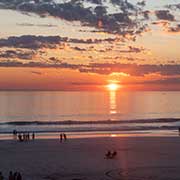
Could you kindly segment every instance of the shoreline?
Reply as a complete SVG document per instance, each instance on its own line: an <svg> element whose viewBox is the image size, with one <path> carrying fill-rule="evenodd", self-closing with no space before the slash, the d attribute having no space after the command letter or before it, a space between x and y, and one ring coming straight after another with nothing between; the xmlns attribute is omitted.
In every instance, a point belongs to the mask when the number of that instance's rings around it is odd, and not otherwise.
<svg viewBox="0 0 180 180"><path fill-rule="evenodd" d="M61 131L63 132L57 131L53 131L39 132L35 132L36 139L59 139L60 132L61 133L66 133L67 137L71 139L82 139L86 138L107 137L178 137L179 135L178 131L176 130L153 130L145 131L142 130L138 131L92 131L86 132L88 131L73 132L69 132ZM0 140L15 140L15 138L12 133L0 133ZM31 133L30 134L31 137L32 133L31 131L20 131L20 133L27 132Z"/></svg>

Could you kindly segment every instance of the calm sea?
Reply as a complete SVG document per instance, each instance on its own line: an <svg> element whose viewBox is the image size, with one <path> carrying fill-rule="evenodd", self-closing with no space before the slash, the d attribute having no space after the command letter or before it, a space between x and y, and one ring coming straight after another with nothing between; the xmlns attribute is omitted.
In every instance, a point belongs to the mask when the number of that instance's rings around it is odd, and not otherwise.
<svg viewBox="0 0 180 180"><path fill-rule="evenodd" d="M11 133L15 129L19 131L51 132L61 132L78 133L98 132L124 133L147 133L162 132L166 134L177 134L177 129L180 125L180 92L125 92L121 91L99 92L60 92L62 91L55 92L50 91L44 92L26 91L0 91L0 133Z"/></svg>

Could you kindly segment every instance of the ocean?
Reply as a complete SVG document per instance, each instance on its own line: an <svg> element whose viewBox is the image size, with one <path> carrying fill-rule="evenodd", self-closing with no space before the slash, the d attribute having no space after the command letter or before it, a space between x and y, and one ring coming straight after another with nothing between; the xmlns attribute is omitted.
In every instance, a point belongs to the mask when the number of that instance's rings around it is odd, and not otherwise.
<svg viewBox="0 0 180 180"><path fill-rule="evenodd" d="M117 91L95 92L88 92L84 91L78 92L50 91L0 91L0 137L9 137L13 130L17 130L19 132L35 132L38 134L43 134L46 136L51 134L52 137L56 137L60 131L72 135L80 136L87 135L124 135L163 135L170 136L179 134L177 130L180 125L180 92L172 91L147 91L131 92Z"/></svg>

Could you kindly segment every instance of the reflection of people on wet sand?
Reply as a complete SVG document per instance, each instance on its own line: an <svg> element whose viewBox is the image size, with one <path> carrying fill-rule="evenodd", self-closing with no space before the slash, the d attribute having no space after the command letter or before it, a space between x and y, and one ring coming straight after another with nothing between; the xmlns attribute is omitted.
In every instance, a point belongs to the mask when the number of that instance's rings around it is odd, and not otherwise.
<svg viewBox="0 0 180 180"><path fill-rule="evenodd" d="M15 180L13 174L11 170L9 173L9 179L7 180Z"/></svg>
<svg viewBox="0 0 180 180"><path fill-rule="evenodd" d="M22 180L22 177L20 173L18 173L17 176L17 180Z"/></svg>
<svg viewBox="0 0 180 180"><path fill-rule="evenodd" d="M112 159L116 157L117 156L117 152L116 151L110 152L112 151L108 151L105 155L105 158L108 159Z"/></svg>
<svg viewBox="0 0 180 180"><path fill-rule="evenodd" d="M13 175L13 180L16 180L17 178L17 173L16 171Z"/></svg>

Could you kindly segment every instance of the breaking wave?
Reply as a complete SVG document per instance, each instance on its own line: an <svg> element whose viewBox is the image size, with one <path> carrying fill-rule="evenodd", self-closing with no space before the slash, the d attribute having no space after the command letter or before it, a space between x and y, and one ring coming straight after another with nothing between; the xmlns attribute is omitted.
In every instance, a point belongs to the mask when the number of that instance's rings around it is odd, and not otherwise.
<svg viewBox="0 0 180 180"><path fill-rule="evenodd" d="M15 125L19 126L24 125L58 125L73 125L80 124L78 125L89 124L138 124L155 123L169 123L180 122L180 118L160 118L156 119L145 119L127 120L108 120L90 121L78 121L74 120L58 121L15 121L1 122L0 125Z"/></svg>

